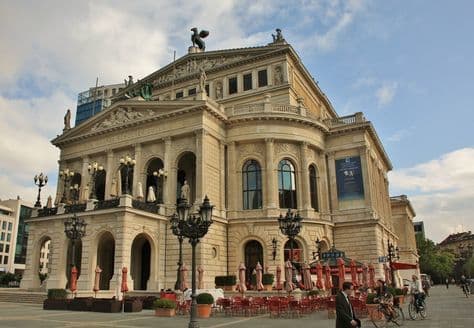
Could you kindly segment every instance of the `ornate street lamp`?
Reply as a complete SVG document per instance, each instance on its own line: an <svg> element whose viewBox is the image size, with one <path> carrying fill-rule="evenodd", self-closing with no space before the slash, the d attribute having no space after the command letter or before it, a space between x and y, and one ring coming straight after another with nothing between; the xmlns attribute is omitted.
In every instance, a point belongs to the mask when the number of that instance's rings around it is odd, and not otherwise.
<svg viewBox="0 0 474 328"><path fill-rule="evenodd" d="M76 205L79 199L79 185L77 184L72 185L74 186L70 186L70 190L71 200L74 206L75 205Z"/></svg>
<svg viewBox="0 0 474 328"><path fill-rule="evenodd" d="M60 178L62 178L64 183L63 189L63 193L62 197L60 201L62 203L66 203L68 199L67 196L66 192L68 189L68 185L75 174L74 172L69 170L70 169L64 169L66 170L61 170L59 173Z"/></svg>
<svg viewBox="0 0 474 328"><path fill-rule="evenodd" d="M394 246L389 240L388 243L388 253L387 258L388 258L391 275L392 285L396 286L395 285L395 276L394 271L392 267L392 262L393 262L400 259L398 246Z"/></svg>
<svg viewBox="0 0 474 328"><path fill-rule="evenodd" d="M318 237L316 241L315 240L316 247L316 251L312 253L313 257L313 260L320 260L321 254L321 242Z"/></svg>
<svg viewBox="0 0 474 328"><path fill-rule="evenodd" d="M154 171L153 174L153 176L155 184L156 198L156 202L158 203L162 202L162 191L160 188L160 183L159 185L160 179L159 181L160 177L166 177L167 175L167 174L161 167L158 171Z"/></svg>
<svg viewBox="0 0 474 328"><path fill-rule="evenodd" d="M35 185L38 186L38 193L37 200L34 206L34 207L41 208L41 204L40 199L41 188L45 186L46 185L48 181L48 177L43 175L43 173L38 174L40 175L35 175L34 180Z"/></svg>
<svg viewBox="0 0 474 328"><path fill-rule="evenodd" d="M175 285L175 290L176 290L180 289L181 285L181 275L180 273L182 265L182 248L183 236L181 228L182 228L181 220L179 218L176 213L174 213L170 220L171 224L172 233L177 236L179 243L179 258L177 264L178 265L177 272L177 279ZM179 207L182 200L180 198L180 202L177 207Z"/></svg>
<svg viewBox="0 0 474 328"><path fill-rule="evenodd" d="M196 290L196 260L195 249L201 238L205 236L208 231L209 226L213 223L212 218L212 210L214 206L211 204L206 194L203 202L200 206L199 215L190 214L190 210L191 206L188 204L186 199L180 199L178 203L177 210L178 214L173 215L170 219L172 226L178 226L183 237L188 238L192 248L192 296L190 321L188 327L191 328L199 328L199 325L196 319L197 315Z"/></svg>
<svg viewBox="0 0 474 328"><path fill-rule="evenodd" d="M90 175L90 182L91 186L90 199L95 199L97 198L96 193L96 179L98 172L104 170L103 166L98 164L97 162L93 162L88 165L88 171Z"/></svg>
<svg viewBox="0 0 474 328"><path fill-rule="evenodd" d="M86 230L86 225L87 225L84 221L84 219L76 216L75 212L72 217L68 218L64 223L65 229L64 231L66 235L71 241L71 276L70 284L72 285L71 281L75 279L75 275L73 278L73 275L77 274L77 271L75 263L75 247L76 241L80 240L85 234ZM71 291L73 291L72 288L71 286Z"/></svg>
<svg viewBox="0 0 474 328"><path fill-rule="evenodd" d="M288 236L290 243L290 254L289 259L292 264L293 271L292 276L292 282L297 285L297 283L295 271L295 267L293 261L293 245L295 242L295 238L299 233L301 229L301 225L302 217L297 213L292 213L289 208L284 218L281 213L278 220L280 229L284 235Z"/></svg>
<svg viewBox="0 0 474 328"><path fill-rule="evenodd" d="M123 166L124 167L126 168L125 183L125 190L124 194L131 194L129 188L129 173L130 171L136 163L136 160L131 158L128 154L126 157L120 158L120 170Z"/></svg>
<svg viewBox="0 0 474 328"><path fill-rule="evenodd" d="M276 256L277 243L277 239L275 238L273 238L272 241L272 255L273 261L275 260Z"/></svg>

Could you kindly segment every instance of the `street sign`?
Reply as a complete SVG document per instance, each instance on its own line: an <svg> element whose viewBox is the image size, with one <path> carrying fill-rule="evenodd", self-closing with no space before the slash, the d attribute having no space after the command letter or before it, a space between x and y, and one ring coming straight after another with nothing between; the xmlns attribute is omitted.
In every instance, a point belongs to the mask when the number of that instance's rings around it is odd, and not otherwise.
<svg viewBox="0 0 474 328"><path fill-rule="evenodd" d="M378 262L381 263L386 263L388 261L387 256L379 256L378 258Z"/></svg>
<svg viewBox="0 0 474 328"><path fill-rule="evenodd" d="M322 254L322 258L323 260L330 259L344 258L345 256L345 252L339 251L332 251L328 252L323 252Z"/></svg>

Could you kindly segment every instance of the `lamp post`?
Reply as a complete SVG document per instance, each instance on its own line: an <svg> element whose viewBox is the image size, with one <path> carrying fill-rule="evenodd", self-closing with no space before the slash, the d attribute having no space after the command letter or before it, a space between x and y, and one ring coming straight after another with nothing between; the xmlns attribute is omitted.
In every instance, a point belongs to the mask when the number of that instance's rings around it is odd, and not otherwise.
<svg viewBox="0 0 474 328"><path fill-rule="evenodd" d="M129 173L130 171L136 163L136 160L131 158L128 154L126 157L120 158L120 162L121 168L124 167L126 168L125 183L125 194L131 194L129 188Z"/></svg>
<svg viewBox="0 0 474 328"><path fill-rule="evenodd" d="M40 173L39 175L35 175L34 180L35 185L38 186L38 193L37 200L34 206L34 207L41 208L41 204L40 199L41 188L45 186L46 185L48 181L48 177Z"/></svg>
<svg viewBox="0 0 474 328"><path fill-rule="evenodd" d="M399 255L399 250L398 246L394 246L389 240L388 243L388 258L390 270L391 275L392 285L395 286L395 276L394 271L392 268L392 262L396 261L394 260L399 260L400 256Z"/></svg>
<svg viewBox="0 0 474 328"><path fill-rule="evenodd" d="M76 204L79 198L79 185L77 184L72 185L74 186L70 186L70 191L71 199L73 204Z"/></svg>
<svg viewBox="0 0 474 328"><path fill-rule="evenodd" d="M66 203L68 199L67 200L67 196L66 192L68 188L68 185L75 174L71 169L71 171L68 169L64 169L66 170L61 170L59 173L60 178L62 178L64 183L63 189L63 193L62 197L60 201L62 203Z"/></svg>
<svg viewBox="0 0 474 328"><path fill-rule="evenodd" d="M295 267L293 263L293 245L295 241L295 238L299 233L301 229L301 225L302 217L297 213L292 213L289 208L284 218L281 213L278 220L280 229L282 233L288 237L290 242L290 254L289 259L292 265L292 282L297 285L297 283L295 271Z"/></svg>
<svg viewBox="0 0 474 328"><path fill-rule="evenodd" d="M154 183L155 181L156 198L156 202L158 203L162 202L162 190L161 192L159 181L160 177L166 177L167 174L166 173L161 167L158 171L154 171L153 173Z"/></svg>
<svg viewBox="0 0 474 328"><path fill-rule="evenodd" d="M274 238L272 240L272 255L273 261L275 261L276 255L277 244L277 240L278 239Z"/></svg>
<svg viewBox="0 0 474 328"><path fill-rule="evenodd" d="M175 212L170 220L171 224L172 233L177 236L179 244L179 258L177 264L178 265L177 272L177 277L175 285L175 290L176 290L180 289L181 285L181 275L180 273L182 265L182 248L183 236L181 228L182 228L181 220L179 218ZM185 199L183 203L181 198L179 204L178 202L177 209L180 206L189 206L186 201Z"/></svg>
<svg viewBox="0 0 474 328"><path fill-rule="evenodd" d="M208 231L209 226L212 224L212 212L213 206L206 195L203 202L200 206L199 215L190 214L190 210L191 206L188 204L186 199L180 199L178 203L177 210L178 214L174 215L170 218L172 226L175 225L179 226L182 236L188 238L192 248L192 296L190 321L188 327L191 328L199 328L199 325L196 319L197 315L196 290L196 258L195 249L201 238L205 236Z"/></svg>
<svg viewBox="0 0 474 328"><path fill-rule="evenodd" d="M313 256L313 260L320 260L321 254L321 242L318 237L316 241L315 240L316 247L316 251L312 253Z"/></svg>
<svg viewBox="0 0 474 328"><path fill-rule="evenodd" d="M90 199L95 199L97 198L96 193L96 187L95 185L96 179L98 172L103 170L104 169L102 165L100 165L96 162L95 162L88 164L88 171L90 175L90 182L91 186Z"/></svg>

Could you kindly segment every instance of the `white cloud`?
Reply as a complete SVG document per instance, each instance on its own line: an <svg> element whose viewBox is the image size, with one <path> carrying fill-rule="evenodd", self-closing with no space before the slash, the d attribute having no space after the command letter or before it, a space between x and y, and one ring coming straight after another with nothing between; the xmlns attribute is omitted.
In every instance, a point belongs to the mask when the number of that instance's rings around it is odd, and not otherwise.
<svg viewBox="0 0 474 328"><path fill-rule="evenodd" d="M393 81L391 82L385 82L377 89L375 94L376 96L378 106L381 107L385 106L392 102L393 99L396 93L398 87L398 83Z"/></svg>
<svg viewBox="0 0 474 328"><path fill-rule="evenodd" d="M467 230L474 230L474 225L472 219L472 213L474 213L474 148L464 148L445 154L438 159L419 164L411 168L400 169L389 173L391 193L399 194L403 193L408 195L417 214L416 220L424 220L427 237L438 242L457 229L461 225Z"/></svg>
<svg viewBox="0 0 474 328"><path fill-rule="evenodd" d="M398 142L403 139L409 136L413 133L414 127L411 127L407 129L402 129L397 131L387 138L387 141L394 142Z"/></svg>

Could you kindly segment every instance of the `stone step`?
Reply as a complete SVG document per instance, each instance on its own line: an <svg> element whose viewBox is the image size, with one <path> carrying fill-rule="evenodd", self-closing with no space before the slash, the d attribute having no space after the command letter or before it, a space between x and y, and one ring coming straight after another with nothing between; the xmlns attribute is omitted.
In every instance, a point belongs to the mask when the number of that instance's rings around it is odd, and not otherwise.
<svg viewBox="0 0 474 328"><path fill-rule="evenodd" d="M45 299L47 298L47 294L44 292L32 292L24 290L10 290L0 289L0 302L6 302L25 303L38 304L42 304Z"/></svg>

